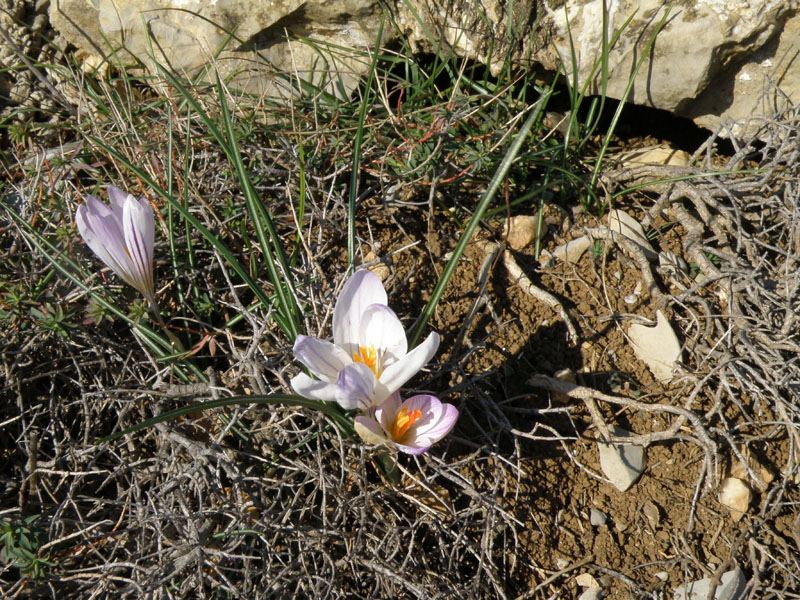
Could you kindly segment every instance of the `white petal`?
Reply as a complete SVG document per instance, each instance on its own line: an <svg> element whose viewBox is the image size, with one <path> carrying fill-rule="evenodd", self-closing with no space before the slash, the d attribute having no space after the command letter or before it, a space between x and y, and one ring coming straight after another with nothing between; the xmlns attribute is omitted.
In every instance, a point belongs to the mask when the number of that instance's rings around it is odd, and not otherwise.
<svg viewBox="0 0 800 600"><path fill-rule="evenodd" d="M383 400L374 410L375 419L380 423L386 432L390 431L396 419L397 415L402 403L398 392L395 392Z"/></svg>
<svg viewBox="0 0 800 600"><path fill-rule="evenodd" d="M359 325L366 308L373 304L387 304L387 296L380 278L369 270L363 269L353 274L345 284L338 298L334 309L333 322L333 335L334 343L343 348L350 356L358 350Z"/></svg>
<svg viewBox="0 0 800 600"><path fill-rule="evenodd" d="M298 335L293 346L294 355L317 377L336 386L339 372L347 365L352 364L352 360L344 351L328 341L303 335Z"/></svg>
<svg viewBox="0 0 800 600"><path fill-rule="evenodd" d="M374 304L367 307L360 322L358 345L367 347L373 346L376 350L385 354L384 360L391 364L407 354L407 340L403 326L396 314L387 306L379 304Z"/></svg>
<svg viewBox="0 0 800 600"><path fill-rule="evenodd" d="M431 359L438 349L439 343L439 335L433 331L426 339L426 340L398 361L386 367L380 377L380 382L388 389L390 393L399 389Z"/></svg>
<svg viewBox="0 0 800 600"><path fill-rule="evenodd" d="M332 402L336 401L337 388L336 384L328 383L313 379L304 373L301 373L294 377L290 383L294 391L299 395L304 397L328 402Z"/></svg>

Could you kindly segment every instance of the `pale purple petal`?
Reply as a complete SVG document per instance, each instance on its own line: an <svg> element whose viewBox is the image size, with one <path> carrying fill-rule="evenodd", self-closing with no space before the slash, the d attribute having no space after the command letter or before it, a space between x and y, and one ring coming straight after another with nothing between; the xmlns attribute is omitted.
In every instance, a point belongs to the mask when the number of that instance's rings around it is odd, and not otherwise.
<svg viewBox="0 0 800 600"><path fill-rule="evenodd" d="M401 322L392 309L385 305L379 304L372 304L366 308L361 318L359 329L358 345L367 347L372 346L382 355L382 362L386 361L390 364L397 361L401 357L405 356L407 352L407 340L405 331Z"/></svg>
<svg viewBox="0 0 800 600"><path fill-rule="evenodd" d="M406 454L415 455L422 454L429 450L432 444L422 446L394 443L398 450Z"/></svg>
<svg viewBox="0 0 800 600"><path fill-rule="evenodd" d="M290 383L294 391L302 397L314 399L326 402L335 402L338 388L336 384L321 381L313 379L304 373L300 373L291 380Z"/></svg>
<svg viewBox="0 0 800 600"><path fill-rule="evenodd" d="M438 349L440 337L437 333L433 332L423 342L399 360L387 366L381 374L380 381L390 393L399 389L431 359Z"/></svg>
<svg viewBox="0 0 800 600"><path fill-rule="evenodd" d="M434 444L443 438L451 431L455 424L458 416L458 411L453 405L441 403L438 398L428 395L418 395L405 400L398 410L405 409L409 412L416 410L421 412L420 418L412 424L401 440L394 442L400 451L410 454L420 454L426 451Z"/></svg>
<svg viewBox="0 0 800 600"><path fill-rule="evenodd" d="M378 445L389 440L380 424L370 414L356 416L354 420L354 428L357 434L367 443L371 445Z"/></svg>
<svg viewBox="0 0 800 600"><path fill-rule="evenodd" d="M91 196L87 196L85 205L79 207L76 213L76 222L79 232L90 249L109 267L128 283L132 284L129 274L133 266L124 243L124 236L121 223L105 204Z"/></svg>
<svg viewBox="0 0 800 600"><path fill-rule="evenodd" d="M397 410L406 409L409 413L416 410L420 411L421 415L410 427L405 437L407 442L418 437L420 433L434 426L438 421L442 411L442 404L438 398L434 396L425 394L422 394L407 398Z"/></svg>
<svg viewBox="0 0 800 600"><path fill-rule="evenodd" d="M376 381L374 374L366 365L359 363L354 363L343 368L339 373L337 383L338 388L336 401L347 410L358 409L365 412L374 405L374 389Z"/></svg>
<svg viewBox="0 0 800 600"><path fill-rule="evenodd" d="M107 189L110 204L112 212L121 220L123 215L124 205L128 197L134 197L115 186L110 185Z"/></svg>
<svg viewBox="0 0 800 600"><path fill-rule="evenodd" d="M373 304L387 304L387 296L380 278L369 270L363 269L353 274L344 285L335 305L333 319L333 335L334 343L343 348L350 356L358 350L359 325L362 317L367 307Z"/></svg>
<svg viewBox="0 0 800 600"><path fill-rule="evenodd" d="M293 347L294 354L314 375L336 387L339 372L346 366L352 363L352 359L340 348L325 340L298 334Z"/></svg>
<svg viewBox="0 0 800 600"><path fill-rule="evenodd" d="M130 274L132 280L136 282L135 287L150 299L154 299L153 266L154 222L152 208L146 200L137 200L132 196L128 196L123 207L123 226L126 246L134 269Z"/></svg>
<svg viewBox="0 0 800 600"><path fill-rule="evenodd" d="M399 409L405 408L410 412L418 409L424 416L438 417L442 404L438 398L432 395L426 394L420 394L410 397L403 401Z"/></svg>
<svg viewBox="0 0 800 600"><path fill-rule="evenodd" d="M425 423L420 423L415 432L416 444L423 444L432 445L446 436L454 427L459 415L458 410L452 404L441 404L441 408L438 412L436 419Z"/></svg>

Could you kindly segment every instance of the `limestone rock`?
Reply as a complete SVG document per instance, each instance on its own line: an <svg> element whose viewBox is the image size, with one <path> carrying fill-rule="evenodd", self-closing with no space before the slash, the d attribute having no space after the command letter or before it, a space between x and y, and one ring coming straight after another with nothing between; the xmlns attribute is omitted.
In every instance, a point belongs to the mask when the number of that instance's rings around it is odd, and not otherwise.
<svg viewBox="0 0 800 600"><path fill-rule="evenodd" d="M590 508L590 524L595 527L605 526L607 522L607 515L602 511L596 508Z"/></svg>
<svg viewBox="0 0 800 600"><path fill-rule="evenodd" d="M123 62L135 57L152 70L153 58L182 74L194 76L213 61L234 86L253 92L289 93L289 85L277 72L296 73L340 96L347 96L371 64L365 53L361 57L328 48L373 49L383 12L378 0L214 0L60 0L49 2L50 23L67 41L90 54L111 56L110 47L123 49L117 55ZM756 127L759 113L770 114L800 100L800 73L792 59L800 42L800 16L795 3L782 0L699 0L672 4L669 19L640 70L628 101L672 111L711 129L730 118L738 122L726 134L741 136ZM555 72L565 66L566 75L572 77L570 42L571 34L577 58L578 88L584 87L602 47L602 6L607 5L610 38L632 17L609 53L608 96L621 99L634 63L642 54L668 3L661 0L569 0L549 3L541 0L453 0L445 3L422 0L388 0L387 7L395 22L384 27L382 42L388 45L397 34L404 36L413 50L450 53L486 64L497 75L509 57L518 64L533 61ZM601 84L597 69L587 93L599 93ZM228 32L235 31L236 39L229 39Z"/></svg>
<svg viewBox="0 0 800 600"><path fill-rule="evenodd" d="M539 220L537 215L517 215L507 220L504 226L503 237L511 248L515 250L520 250L526 247L536 239L539 228ZM542 222L541 226L543 230L546 230L546 223Z"/></svg>
<svg viewBox="0 0 800 600"><path fill-rule="evenodd" d="M575 579L577 585L581 587L592 588L599 588L600 586L596 579L592 575L588 573L580 573Z"/></svg>
<svg viewBox="0 0 800 600"><path fill-rule="evenodd" d="M598 587L589 587L579 596L578 600L600 600L604 594L602 588Z"/></svg>
<svg viewBox="0 0 800 600"><path fill-rule="evenodd" d="M752 492L745 482L735 477L730 477L723 480L720 485L719 501L730 510L731 518L735 521L739 521L746 513L752 499Z"/></svg>
<svg viewBox="0 0 800 600"><path fill-rule="evenodd" d="M624 211L615 209L609 212L607 219L608 227L610 230L621 234L636 244L642 251L649 261L653 261L657 259L657 254L648 240L640 223Z"/></svg>
<svg viewBox="0 0 800 600"><path fill-rule="evenodd" d="M690 161L690 156L687 152L669 147L665 145L659 145L641 149L625 153L616 157L620 162L622 167L630 167L646 165L660 165L682 167L688 166Z"/></svg>
<svg viewBox="0 0 800 600"><path fill-rule="evenodd" d="M673 376L673 369L675 362L679 360L681 355L681 345L668 320L659 309L656 314L658 324L654 327L649 327L636 323L632 324L628 329L627 333L637 357L645 363L656 378L663 383L671 380Z"/></svg>
<svg viewBox="0 0 800 600"><path fill-rule="evenodd" d="M645 467L645 450L642 446L620 443L611 443L598 440L598 446L601 469L619 491L623 492L630 488L642 473ZM616 437L631 437L631 432L614 425L609 425L609 432Z"/></svg>
<svg viewBox="0 0 800 600"><path fill-rule="evenodd" d="M573 384L577 382L575 372L569 368L565 368L558 371L553 376L560 381ZM551 397L553 401L565 404L570 401L570 397L566 394L559 392L552 392Z"/></svg>
<svg viewBox="0 0 800 600"><path fill-rule="evenodd" d="M759 459L753 454L745 449L744 456L748 466L758 479L752 482L760 492L765 493L776 476L769 467L761 463ZM747 481L751 481L750 473L743 463L736 460L730 470L730 476L738 478Z"/></svg>
<svg viewBox="0 0 800 600"><path fill-rule="evenodd" d="M573 264L577 264L584 253L591 247L593 242L589 236L585 235L577 238L555 248L552 253L552 257L561 261Z"/></svg>
<svg viewBox="0 0 800 600"><path fill-rule="evenodd" d="M741 569L738 568L722 574L719 584L716 588L713 597L714 600L741 600L746 582L745 576ZM712 578L705 578L697 581L690 582L675 589L674 600L707 600L711 587Z"/></svg>
<svg viewBox="0 0 800 600"><path fill-rule="evenodd" d="M374 45L381 17L379 4L371 0L342 0L332 3L321 0L218 0L212 3L201 0L60 0L50 3L49 17L53 26L71 43L88 53L110 55L110 47L121 49L112 61L138 59L152 72L157 73L154 62L169 66L175 72L192 78L213 61L224 78L230 77L236 87L255 93L286 93L289 89L284 79L276 77L276 71L299 73L334 92L348 92L369 66L369 61L358 61L349 56L324 57L320 44L328 43L364 51ZM318 47L296 39L287 40L287 32L318 40ZM338 75L324 81L324 73L332 69L326 58L338 68ZM335 90L339 74L344 77L345 90ZM229 39L229 33L234 31L237 39Z"/></svg>
<svg viewBox="0 0 800 600"><path fill-rule="evenodd" d="M800 40L800 18L792 4L781 0L699 0L692 3L673 4L667 23L657 38L653 60L646 59L639 71L629 101L665 109L694 119L698 124L713 128L727 117L744 122L759 110L770 111L766 104L758 104L768 81L780 81L781 90L795 103L800 101L800 73L788 64ZM634 16L609 54L608 95L622 99L632 69L659 23L666 4L661 0L623 1L606 4L608 8L609 37L621 28L627 18ZM570 31L578 59L578 86L584 86L602 49L603 0L571 0L549 12L556 31L554 42L561 57L569 57ZM599 93L601 82L596 71L589 93ZM744 125L732 133L737 136L744 131Z"/></svg>

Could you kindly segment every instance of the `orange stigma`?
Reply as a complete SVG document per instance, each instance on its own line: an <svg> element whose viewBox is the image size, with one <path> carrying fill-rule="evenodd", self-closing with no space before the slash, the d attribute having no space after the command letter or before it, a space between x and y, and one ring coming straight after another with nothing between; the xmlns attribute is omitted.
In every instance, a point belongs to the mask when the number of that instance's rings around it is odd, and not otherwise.
<svg viewBox="0 0 800 600"><path fill-rule="evenodd" d="M392 438L395 442L399 442L406 433L412 424L418 420L421 416L421 411L417 409L409 412L407 408L404 408L399 411L390 431Z"/></svg>
<svg viewBox="0 0 800 600"><path fill-rule="evenodd" d="M364 364L374 373L376 377L380 377L382 370L379 365L379 359L378 354L374 346L370 345L371 346L360 346L358 351L353 354L353 361Z"/></svg>

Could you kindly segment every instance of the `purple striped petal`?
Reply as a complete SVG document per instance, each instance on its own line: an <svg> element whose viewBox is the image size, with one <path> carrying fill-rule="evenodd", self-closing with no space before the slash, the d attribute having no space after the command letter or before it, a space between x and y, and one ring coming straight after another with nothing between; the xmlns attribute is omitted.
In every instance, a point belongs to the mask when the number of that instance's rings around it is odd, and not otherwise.
<svg viewBox="0 0 800 600"><path fill-rule="evenodd" d="M372 407L374 403L374 389L376 380L372 372L366 365L359 363L354 363L343 368L339 373L337 383L337 394L336 401L347 410L357 409L363 412Z"/></svg>

